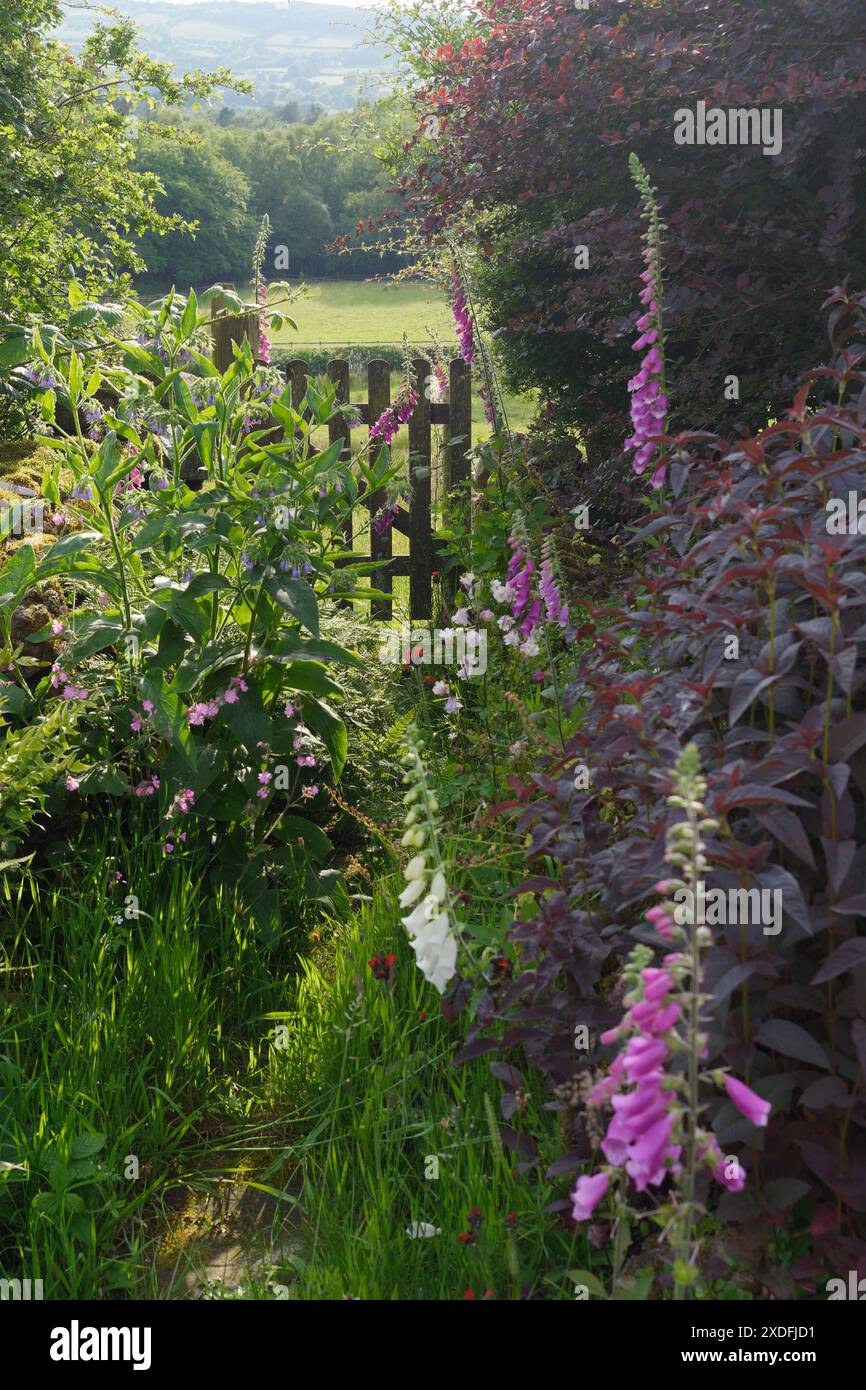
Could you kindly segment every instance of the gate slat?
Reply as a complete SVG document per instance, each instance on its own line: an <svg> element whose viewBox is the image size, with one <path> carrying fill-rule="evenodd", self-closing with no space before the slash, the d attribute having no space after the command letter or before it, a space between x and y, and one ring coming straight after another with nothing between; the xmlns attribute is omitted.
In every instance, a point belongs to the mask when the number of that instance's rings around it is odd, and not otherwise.
<svg viewBox="0 0 866 1390"><path fill-rule="evenodd" d="M393 591L391 563L393 553L391 527L381 536L373 529L372 521L385 502L385 494L381 489L365 499L365 503L370 509L370 554L373 559L382 560L385 567L376 570L371 576L371 586L389 594ZM370 423L374 423L390 404L390 382L391 372L388 362L382 359L375 359L369 363L367 371L368 385L368 414ZM371 616L377 620L391 621L393 606L390 600L371 600ZM375 442L369 452L371 460L378 450Z"/></svg>
<svg viewBox="0 0 866 1390"><path fill-rule="evenodd" d="M433 553L431 519L431 433L430 402L425 393L426 380L431 371L431 364L426 359L418 358L412 360L414 385L418 398L409 421L410 470L423 469L423 476L412 475L413 492L410 508L410 614L413 620L432 617L432 598L431 577Z"/></svg>

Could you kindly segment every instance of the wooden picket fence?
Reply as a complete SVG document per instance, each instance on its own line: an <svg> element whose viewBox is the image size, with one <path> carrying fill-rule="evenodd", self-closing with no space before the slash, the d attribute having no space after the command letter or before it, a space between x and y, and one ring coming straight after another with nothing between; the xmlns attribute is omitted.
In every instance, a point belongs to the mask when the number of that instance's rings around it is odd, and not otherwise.
<svg viewBox="0 0 866 1390"><path fill-rule="evenodd" d="M370 550L367 554L355 552L352 518L343 531L349 553L340 561L344 566L360 561L379 561L369 580L373 589L392 595L394 576L408 577L410 619L429 619L432 615L432 575L439 546L433 528L431 510L432 426L445 426L439 487L445 492L470 477L471 417L471 370L460 357L450 361L448 371L448 401L439 403L428 400L428 380L434 368L425 358L412 359L413 385L419 397L408 423L410 470L421 469L421 476L413 476L409 509L400 506L392 527L409 539L408 555L394 556L391 528L380 536L371 523L386 501L382 491L366 495L362 488L360 500L370 513ZM374 423L391 403L391 368L382 358L371 361L367 368L367 401L350 402L350 364L344 359L334 359L328 365L327 374L337 386L336 399L338 404L351 404L363 425ZM259 323L256 312L220 318L214 324L214 361L223 371L232 359L232 344L247 336L255 352L258 344ZM308 363L294 358L287 366L287 380L291 386L293 407L300 409L307 387ZM352 450L352 429L344 417L338 415L328 423L330 443L341 437L344 441L343 457L349 457ZM391 599L370 599L372 618L389 621L393 612Z"/></svg>

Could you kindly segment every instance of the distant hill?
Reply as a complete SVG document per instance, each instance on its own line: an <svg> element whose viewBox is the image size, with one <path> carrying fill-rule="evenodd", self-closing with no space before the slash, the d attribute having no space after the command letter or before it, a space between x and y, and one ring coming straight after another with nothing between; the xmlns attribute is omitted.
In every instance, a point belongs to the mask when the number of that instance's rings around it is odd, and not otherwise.
<svg viewBox="0 0 866 1390"><path fill-rule="evenodd" d="M232 3L228 0L201 0L197 3L169 3L164 0L113 0L113 7L136 22L141 34L141 45L153 58L170 63L179 71L224 66L255 84L255 100L227 92L226 105L255 106L314 101L333 111L352 107L361 88L372 97L385 90L394 64L379 46L361 43L368 23L362 11L352 7L295 0L291 3ZM92 11L68 9L57 35L74 50L79 47L96 19Z"/></svg>

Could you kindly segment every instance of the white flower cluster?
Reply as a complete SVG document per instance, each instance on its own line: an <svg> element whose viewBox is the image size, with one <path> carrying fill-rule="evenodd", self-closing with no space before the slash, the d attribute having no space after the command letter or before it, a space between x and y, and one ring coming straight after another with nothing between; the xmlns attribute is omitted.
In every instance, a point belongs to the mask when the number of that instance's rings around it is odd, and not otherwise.
<svg viewBox="0 0 866 1390"><path fill-rule="evenodd" d="M399 898L400 907L412 910L401 919L408 932L418 967L430 983L441 993L456 972L457 942L452 904L438 848L436 815L440 807L428 785L422 756L423 746L413 725L405 734L404 779L407 789L404 798L407 810L402 846L417 850L404 870L406 885Z"/></svg>

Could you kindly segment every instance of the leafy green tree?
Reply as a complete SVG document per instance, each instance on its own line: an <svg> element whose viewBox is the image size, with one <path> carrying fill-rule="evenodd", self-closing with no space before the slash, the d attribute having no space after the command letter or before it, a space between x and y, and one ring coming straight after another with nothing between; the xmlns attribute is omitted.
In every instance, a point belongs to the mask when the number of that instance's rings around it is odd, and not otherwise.
<svg viewBox="0 0 866 1390"><path fill-rule="evenodd" d="M199 139L178 141L162 126L151 122L142 127L136 166L157 177L163 191L156 196L156 207L163 220L163 227L142 237L139 248L149 273L185 288L239 275L245 272L257 226L248 211L250 184L242 172L220 154L215 143ZM183 216L184 226L171 225L177 212Z"/></svg>
<svg viewBox="0 0 866 1390"><path fill-rule="evenodd" d="M217 85L240 86L226 70L177 78L168 64L155 63L137 48L134 26L126 20L97 24L76 56L49 36L61 14L60 0L16 0L0 9L0 315L19 320L36 314L61 315L66 304L66 284L73 273L91 295L106 292L128 271L142 269L135 236L180 228L182 215L163 216L155 207L160 188L156 174L138 166L135 159L135 121L128 113L145 108L180 106L210 93Z"/></svg>

